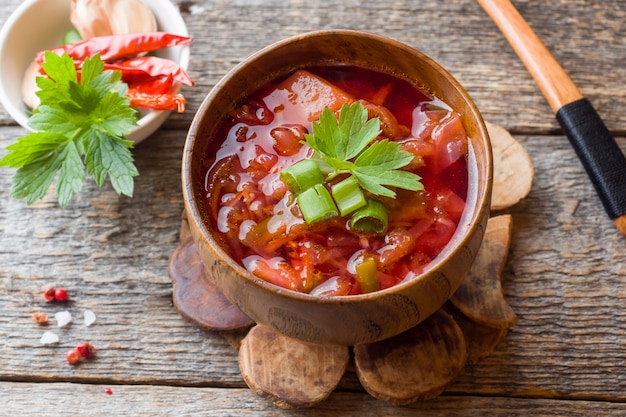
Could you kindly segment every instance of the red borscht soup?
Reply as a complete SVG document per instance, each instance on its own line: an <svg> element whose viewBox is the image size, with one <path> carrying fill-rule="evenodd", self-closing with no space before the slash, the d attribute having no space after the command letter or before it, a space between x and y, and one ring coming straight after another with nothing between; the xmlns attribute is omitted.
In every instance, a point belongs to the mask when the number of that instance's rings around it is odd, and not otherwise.
<svg viewBox="0 0 626 417"><path fill-rule="evenodd" d="M223 247L233 258L256 276L271 283L291 290L323 296L355 295L387 288L421 273L442 250L455 232L464 209L468 186L468 139L459 115L445 103L405 81L387 74L354 66L322 66L301 69L257 91L236 109L218 130L208 154L216 156L205 177L205 203L211 226ZM415 190L389 186L396 197L373 194L356 182L357 190L384 211L385 220L377 223L381 230L356 228L351 222L349 214L339 214L309 222L302 214L308 207L285 179L284 172L303 160L314 159L316 153L307 143L307 135L311 135L325 108L339 116L343 106L359 102L367 112L367 119L376 119L380 132L368 146L380 141L396 142L408 161L400 170L418 175L423 189ZM333 187L351 175L340 173L315 186L335 191Z"/></svg>

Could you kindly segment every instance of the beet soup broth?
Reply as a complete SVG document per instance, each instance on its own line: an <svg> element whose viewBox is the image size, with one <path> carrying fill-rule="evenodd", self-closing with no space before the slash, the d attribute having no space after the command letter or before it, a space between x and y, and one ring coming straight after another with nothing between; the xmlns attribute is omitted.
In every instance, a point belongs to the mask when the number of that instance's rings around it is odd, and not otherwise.
<svg viewBox="0 0 626 417"><path fill-rule="evenodd" d="M442 101L391 75L353 66L324 66L299 70L255 93L233 112L217 133L208 154L216 156L205 178L205 204L213 230L220 243L233 258L256 276L276 285L296 291L325 296L352 295L387 288L421 273L442 250L455 233L465 207L468 187L468 140L460 116ZM312 134L312 123L317 122L325 106L337 114L344 103L363 103L369 118L379 118L381 133L375 140L386 139L400 143L400 148L412 154L411 162L401 169L420 175L424 190L416 191L395 188L396 198L372 196L386 207L388 215L386 230L381 233L354 231L346 217L340 216L310 224L305 221L294 194L281 177L281 171L313 155L313 150L303 143L305 133ZM374 266L366 273L375 281L365 285L359 271L365 260Z"/></svg>

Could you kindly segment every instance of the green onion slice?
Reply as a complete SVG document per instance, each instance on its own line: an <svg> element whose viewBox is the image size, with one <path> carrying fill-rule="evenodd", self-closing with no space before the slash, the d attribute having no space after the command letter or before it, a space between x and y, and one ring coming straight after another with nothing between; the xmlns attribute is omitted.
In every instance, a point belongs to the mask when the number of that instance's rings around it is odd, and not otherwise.
<svg viewBox="0 0 626 417"><path fill-rule="evenodd" d="M323 184L317 184L297 195L297 202L304 218L307 224L311 224L317 222L329 219L338 216L338 211L329 192Z"/></svg>
<svg viewBox="0 0 626 417"><path fill-rule="evenodd" d="M367 257L360 263L355 266L356 274L361 287L363 293L367 293L377 291L380 287L378 276L377 264L375 258Z"/></svg>
<svg viewBox="0 0 626 417"><path fill-rule="evenodd" d="M323 184L325 179L318 165L315 161L309 159L305 159L287 168L280 173L281 178L287 185L294 194L299 194L319 184Z"/></svg>
<svg viewBox="0 0 626 417"><path fill-rule="evenodd" d="M366 205L367 203L365 196L356 180L353 176L347 178L336 184L331 187L331 192L339 210L341 216L345 216Z"/></svg>
<svg viewBox="0 0 626 417"><path fill-rule="evenodd" d="M360 209L353 214L350 220L350 225L353 230L378 233L381 233L385 231L387 227L388 216L387 209L384 204L376 200L371 200L370 198L365 206Z"/></svg>

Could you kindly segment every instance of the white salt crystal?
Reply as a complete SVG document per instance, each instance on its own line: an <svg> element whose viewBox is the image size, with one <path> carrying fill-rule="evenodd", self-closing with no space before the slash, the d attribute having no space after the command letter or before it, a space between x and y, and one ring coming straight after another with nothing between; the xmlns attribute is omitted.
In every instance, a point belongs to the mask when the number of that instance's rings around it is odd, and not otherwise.
<svg viewBox="0 0 626 417"><path fill-rule="evenodd" d="M90 310L85 310L84 313L84 320L85 326L89 327L90 326L96 321L96 316L94 312Z"/></svg>
<svg viewBox="0 0 626 417"><path fill-rule="evenodd" d="M55 318L57 322L57 326L60 327L64 327L72 321L72 317L69 311L63 311L55 313Z"/></svg>
<svg viewBox="0 0 626 417"><path fill-rule="evenodd" d="M40 340L40 343L45 345L57 343L59 340L59 336L53 332L49 331L46 331L42 336Z"/></svg>
<svg viewBox="0 0 626 417"><path fill-rule="evenodd" d="M189 11L191 15L195 15L203 13L205 10L205 8L200 6L194 5L193 5L189 7Z"/></svg>

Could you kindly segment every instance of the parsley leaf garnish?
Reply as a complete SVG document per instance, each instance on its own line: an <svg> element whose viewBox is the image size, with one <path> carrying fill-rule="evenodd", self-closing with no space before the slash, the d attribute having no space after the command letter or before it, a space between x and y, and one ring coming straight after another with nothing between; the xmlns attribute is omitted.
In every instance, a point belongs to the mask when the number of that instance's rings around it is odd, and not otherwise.
<svg viewBox="0 0 626 417"><path fill-rule="evenodd" d="M134 189L134 177L138 174L130 151L133 143L124 137L137 126L137 114L126 97L127 85L121 81L121 73L117 71L103 71L104 66L98 54L86 59L81 69L80 81L72 59L66 54L61 56L47 51L42 67L48 77L37 77L39 104L29 119L29 126L37 130L20 138L6 149L10 152L0 160L0 165L18 169L13 178L12 198L25 198L28 205L43 197L57 176L56 193L60 207L65 207L75 193L80 193L86 176L85 171L92 176L100 188L108 177L117 193L132 197Z"/></svg>
<svg viewBox="0 0 626 417"><path fill-rule="evenodd" d="M400 144L386 139L374 141L381 132L379 118L368 119L368 112L359 101L350 105L344 104L340 110L339 119L327 106L322 112L319 122L312 123L313 135L305 134L305 144L314 149L314 157L329 180L340 174L352 174L361 187L372 194L395 198L396 194L389 186L415 191L424 189L419 176L411 172L399 169L410 163L413 157L411 153L402 150Z"/></svg>

